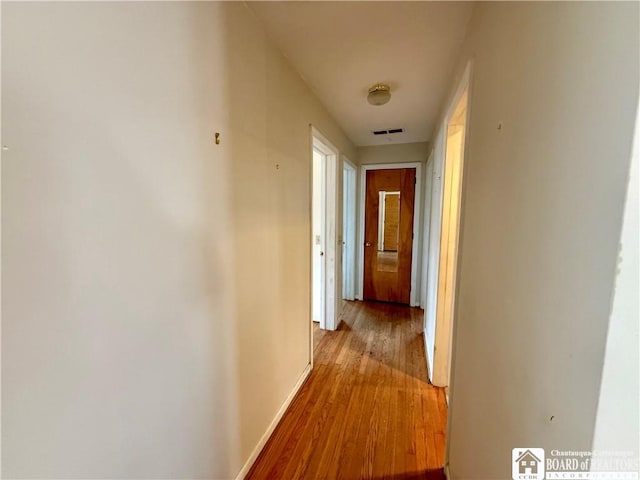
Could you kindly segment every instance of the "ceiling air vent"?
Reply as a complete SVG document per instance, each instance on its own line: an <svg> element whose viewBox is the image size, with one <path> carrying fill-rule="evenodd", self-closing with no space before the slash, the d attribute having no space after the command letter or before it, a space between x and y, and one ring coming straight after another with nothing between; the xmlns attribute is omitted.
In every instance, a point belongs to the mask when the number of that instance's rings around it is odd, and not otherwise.
<svg viewBox="0 0 640 480"><path fill-rule="evenodd" d="M382 135L394 134L399 133L403 133L405 129L401 128L395 128L397 129L381 130L372 131L373 134L377 136Z"/></svg>

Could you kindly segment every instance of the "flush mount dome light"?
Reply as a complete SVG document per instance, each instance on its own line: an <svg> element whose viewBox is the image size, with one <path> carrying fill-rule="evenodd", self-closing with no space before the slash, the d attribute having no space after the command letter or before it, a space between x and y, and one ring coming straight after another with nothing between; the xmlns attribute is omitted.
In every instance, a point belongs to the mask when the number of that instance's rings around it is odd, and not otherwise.
<svg viewBox="0 0 640 480"><path fill-rule="evenodd" d="M370 88L367 98L368 102L373 105L378 106L386 104L390 100L391 96L390 91L390 87L385 84L377 84Z"/></svg>

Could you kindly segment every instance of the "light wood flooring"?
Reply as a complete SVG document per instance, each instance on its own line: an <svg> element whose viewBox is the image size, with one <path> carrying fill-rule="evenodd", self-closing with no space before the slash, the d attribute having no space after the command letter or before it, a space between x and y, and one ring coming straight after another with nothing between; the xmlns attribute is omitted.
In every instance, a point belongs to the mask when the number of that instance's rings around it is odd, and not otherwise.
<svg viewBox="0 0 640 480"><path fill-rule="evenodd" d="M368 479L373 480L444 480L443 468L447 408L443 389L428 384L422 330L422 310L390 304L371 302L347 302L342 315L343 321L336 332L320 330L314 323L314 369L287 411L246 478L253 480L339 479L350 480Z"/></svg>

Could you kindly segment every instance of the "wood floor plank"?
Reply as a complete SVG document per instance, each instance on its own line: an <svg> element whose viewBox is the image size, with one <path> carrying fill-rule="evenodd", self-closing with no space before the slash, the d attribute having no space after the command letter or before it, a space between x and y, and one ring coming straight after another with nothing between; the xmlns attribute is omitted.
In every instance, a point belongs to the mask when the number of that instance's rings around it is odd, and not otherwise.
<svg viewBox="0 0 640 480"><path fill-rule="evenodd" d="M370 302L345 302L341 325L337 331L322 331L314 323L314 369L271 436L246 478L253 480L339 480L383 480L444 480L443 470L447 409L444 391L428 384L422 330L422 311L404 306Z"/></svg>

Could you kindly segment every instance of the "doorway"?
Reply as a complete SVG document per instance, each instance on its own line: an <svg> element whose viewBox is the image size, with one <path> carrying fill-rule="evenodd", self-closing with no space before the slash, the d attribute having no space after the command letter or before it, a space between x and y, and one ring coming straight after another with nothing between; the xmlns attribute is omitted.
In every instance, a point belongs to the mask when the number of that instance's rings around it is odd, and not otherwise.
<svg viewBox="0 0 640 480"><path fill-rule="evenodd" d="M366 172L365 192L365 223L363 299L406 304L410 304L413 243L413 233L416 172L415 167L394 169L370 170Z"/></svg>
<svg viewBox="0 0 640 480"><path fill-rule="evenodd" d="M434 385L447 388L450 384L452 357L452 344L454 325L459 236L460 231L461 206L465 139L467 128L468 83L463 83L454 98L442 129L439 144L441 166L434 175L434 187L432 191L432 207L430 232L429 265L428 307L426 311L426 336L434 339L432 346L427 343L427 353L429 357L431 380Z"/></svg>
<svg viewBox="0 0 640 480"><path fill-rule="evenodd" d="M325 204L324 199L326 195L325 188L326 156L314 147L312 157L312 320L320 324L320 328L326 328L325 323L325 271L324 252L325 230Z"/></svg>
<svg viewBox="0 0 640 480"><path fill-rule="evenodd" d="M338 150L319 132L311 126L311 141L312 145L311 156L312 167L311 192L311 271L311 320L318 323L321 329L335 330L337 326L338 306L338 301L340 293L337 288L340 272L339 268L341 252L338 248L337 224L338 186L339 179L338 160Z"/></svg>
<svg viewBox="0 0 640 480"><path fill-rule="evenodd" d="M460 217L460 208L464 146L464 141L466 129L467 95L466 90L459 100L447 125L445 155L442 221L440 245L440 268L439 272L436 317L435 381L440 382L447 386L450 382L451 348L454 310Z"/></svg>

